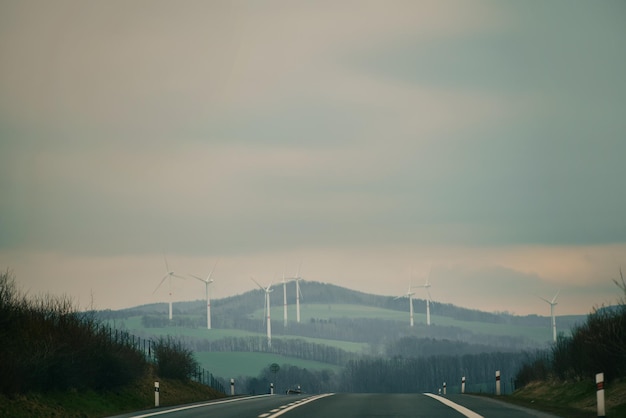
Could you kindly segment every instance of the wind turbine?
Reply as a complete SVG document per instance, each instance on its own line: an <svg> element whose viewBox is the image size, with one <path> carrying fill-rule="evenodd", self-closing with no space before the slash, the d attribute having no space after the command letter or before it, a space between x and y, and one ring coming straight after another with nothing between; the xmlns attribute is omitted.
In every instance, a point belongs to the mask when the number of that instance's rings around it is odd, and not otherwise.
<svg viewBox="0 0 626 418"><path fill-rule="evenodd" d="M411 327L415 326L414 325L414 317L413 300L413 296L416 292L411 292L411 287L412 289L411 283L406 294L404 295L399 296L393 299L396 300L405 297L409 299L410 324Z"/></svg>
<svg viewBox="0 0 626 418"><path fill-rule="evenodd" d="M209 287L211 283L213 283L214 279L210 279L213 273L217 264L217 260L213 268L205 279L194 275L189 275L192 277L205 283L206 292L207 310L207 329L211 329L211 311L210 296Z"/></svg>
<svg viewBox="0 0 626 418"><path fill-rule="evenodd" d="M431 325L430 314L430 302L432 299L430 294L429 289L432 286L429 282L430 271L429 274L424 285L418 287L420 287L425 288L428 296L426 300L426 305L427 325L429 326Z"/></svg>
<svg viewBox="0 0 626 418"><path fill-rule="evenodd" d="M285 276L285 272L283 272L283 281L282 279L283 287L283 307L284 327L286 328L288 323L287 308L287 301L286 284L287 282Z"/></svg>
<svg viewBox="0 0 626 418"><path fill-rule="evenodd" d="M172 277L181 278L179 279L184 279L184 277L176 275L173 271L170 270L165 256L164 254L164 258L166 267L166 275L164 276L159 284L153 292L153 294L156 292L166 279L169 279L169 320L173 319L172 318L172 285L171 283Z"/></svg>
<svg viewBox="0 0 626 418"><path fill-rule="evenodd" d="M551 321L553 337L553 341L556 342L557 338L556 324L555 319L554 308L557 304L556 300L560 292L560 289L551 300L548 300L539 296L538 297L543 300L549 304L550 304L551 317Z"/></svg>
<svg viewBox="0 0 626 418"><path fill-rule="evenodd" d="M297 323L300 323L300 298L302 295L302 293L300 289L299 282L299 281L303 279L300 277L300 272L301 262L298 267L297 275L294 279L296 284L296 315Z"/></svg>
<svg viewBox="0 0 626 418"><path fill-rule="evenodd" d="M266 289L258 283L254 278L250 278L265 292L264 314L266 315L267 324L267 328L268 348L271 348L271 327L270 306L270 294L273 290L270 283Z"/></svg>

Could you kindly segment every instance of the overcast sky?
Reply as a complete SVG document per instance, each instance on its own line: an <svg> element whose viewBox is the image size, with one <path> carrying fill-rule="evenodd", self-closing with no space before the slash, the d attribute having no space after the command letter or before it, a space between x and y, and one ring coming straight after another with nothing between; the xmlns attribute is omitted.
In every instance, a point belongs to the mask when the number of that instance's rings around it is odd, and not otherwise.
<svg viewBox="0 0 626 418"><path fill-rule="evenodd" d="M0 11L0 268L12 270L19 284L31 293L68 294L84 307L119 308L167 300L167 289L154 291L165 271L164 252L171 270L181 274L207 275L216 260L214 297L225 297L252 289L251 275L266 283L295 274L301 261L301 277L384 295L402 295L411 281L421 285L430 274L432 299L477 309L549 315L549 306L535 296L550 298L561 289L557 314L589 312L594 306L612 303L621 295L612 281L626 263L626 5L623 1L429 1L262 1L123 1L1 1ZM174 282L174 300L202 299L204 287L197 281Z"/></svg>

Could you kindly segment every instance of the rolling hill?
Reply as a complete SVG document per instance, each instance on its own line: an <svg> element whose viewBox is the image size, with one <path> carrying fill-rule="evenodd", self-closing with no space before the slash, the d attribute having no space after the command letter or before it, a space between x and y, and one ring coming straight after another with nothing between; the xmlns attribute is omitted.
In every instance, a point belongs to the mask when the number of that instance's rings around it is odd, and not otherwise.
<svg viewBox="0 0 626 418"><path fill-rule="evenodd" d="M535 315L523 316L483 312L431 301L432 325L426 326L425 299L414 299L415 327L409 327L408 300L369 294L329 284L302 281L301 285L307 297L301 300L301 321L297 324L293 296L288 302L288 324L284 327L282 292L271 292L272 346L268 348L265 331L263 304L264 296L261 290L253 290L239 295L212 301L212 330L206 330L206 306L203 300L174 303L174 317L168 321L167 304L152 304L116 311L100 311L96 314L113 326L145 338L155 338L166 335L178 336L194 350L201 365L220 377L257 376L272 362L294 365L306 369L335 371L351 360L364 356L386 356L397 355L397 341L408 338L419 341L414 352L402 354L419 356L495 352L517 352L548 347L551 341L550 318ZM585 316L557 317L558 329L567 333L572 326L585 320ZM295 294L295 283L287 283L288 296Z"/></svg>

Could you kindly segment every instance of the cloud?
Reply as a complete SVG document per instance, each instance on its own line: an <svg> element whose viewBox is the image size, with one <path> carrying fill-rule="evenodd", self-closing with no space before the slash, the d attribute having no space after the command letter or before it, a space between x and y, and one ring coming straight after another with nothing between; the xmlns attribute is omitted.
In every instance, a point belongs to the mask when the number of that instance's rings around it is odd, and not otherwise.
<svg viewBox="0 0 626 418"><path fill-rule="evenodd" d="M386 275L407 276L398 269L423 252L436 255L438 272L473 280L502 278L503 289L518 283L561 285L569 273L571 289L596 284L590 277L607 277L604 267L620 264L616 252L626 240L622 218L626 204L621 181L626 175L623 110L626 93L622 77L626 63L620 48L626 35L614 5L600 7L545 5L539 10L525 4L497 5L486 3L344 2L324 5L294 2L186 3L184 8L165 2L111 2L90 4L71 2L0 5L0 142L0 248L6 263L23 267L25 258L40 266L25 269L40 279L56 266L58 283L77 283L71 264L81 266L80 277L87 277L88 268L106 270L117 264L138 277L152 277L139 264L159 264L162 250L193 264L209 254L229 258L228 267L246 277L238 266L282 265L285 255L310 254L320 268L311 274L320 280L336 277L347 284L362 276L364 289L380 291L375 279ZM579 249L590 250L594 261L584 262ZM570 264L582 268L577 272L561 266ZM367 258L368 269L354 267ZM463 253L476 255L476 264Z"/></svg>

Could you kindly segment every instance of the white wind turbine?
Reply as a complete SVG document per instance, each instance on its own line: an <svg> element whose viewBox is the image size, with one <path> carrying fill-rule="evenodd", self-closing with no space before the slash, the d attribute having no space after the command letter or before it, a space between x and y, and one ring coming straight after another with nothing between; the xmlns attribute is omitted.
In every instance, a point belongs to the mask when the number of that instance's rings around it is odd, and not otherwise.
<svg viewBox="0 0 626 418"><path fill-rule="evenodd" d="M303 279L300 277L300 272L301 262L298 267L297 275L294 279L296 284L296 317L297 323L300 323L300 298L302 295L302 293L300 289L299 282L299 281Z"/></svg>
<svg viewBox="0 0 626 418"><path fill-rule="evenodd" d="M410 326L413 327L414 325L414 318L413 299L413 295L416 293L411 291L412 286L411 283L406 294L404 295L399 296L393 299L396 300L401 298L405 298L405 297L409 299L409 304L410 322Z"/></svg>
<svg viewBox="0 0 626 418"><path fill-rule="evenodd" d="M172 317L172 282L171 284L172 277L181 278L179 279L184 279L184 277L176 275L173 271L170 270L165 256L164 254L164 258L166 267L166 275L164 276L159 284L153 292L153 294L156 292L166 279L169 279L169 318L171 321Z"/></svg>
<svg viewBox="0 0 626 418"><path fill-rule="evenodd" d="M214 282L214 279L211 279L213 273L217 264L217 260L213 268L205 279L194 275L189 275L192 277L205 283L206 292L207 314L207 329L211 329L211 314L210 293L209 288L210 284Z"/></svg>
<svg viewBox="0 0 626 418"><path fill-rule="evenodd" d="M288 323L287 306L287 301L286 284L287 282L285 276L285 272L283 272L283 281L282 279L283 287L283 307L284 327L286 328Z"/></svg>
<svg viewBox="0 0 626 418"><path fill-rule="evenodd" d="M254 278L250 278L259 286L259 288L265 292L264 314L266 317L267 324L267 328L268 348L272 347L271 346L271 327L270 304L270 294L273 290L270 283L266 289L258 283Z"/></svg>
<svg viewBox="0 0 626 418"><path fill-rule="evenodd" d="M431 325L430 314L430 302L432 299L430 294L429 289L432 286L429 282L429 277L427 277L425 284L419 287L425 288L427 292L426 307L427 325L429 326ZM430 277L430 273L429 271L429 275Z"/></svg>
<svg viewBox="0 0 626 418"><path fill-rule="evenodd" d="M551 318L551 322L553 337L553 341L556 342L557 338L556 324L555 319L554 308L557 304L556 300L560 292L560 289L551 300L548 300L539 296L538 297L543 300L549 304L550 304Z"/></svg>

